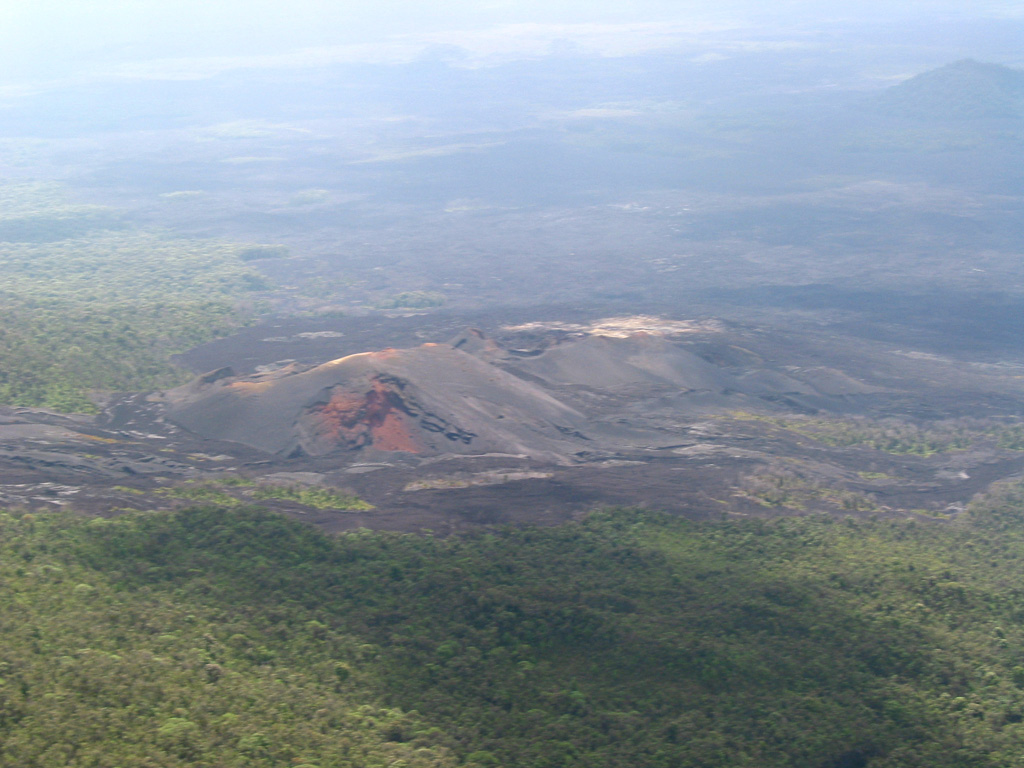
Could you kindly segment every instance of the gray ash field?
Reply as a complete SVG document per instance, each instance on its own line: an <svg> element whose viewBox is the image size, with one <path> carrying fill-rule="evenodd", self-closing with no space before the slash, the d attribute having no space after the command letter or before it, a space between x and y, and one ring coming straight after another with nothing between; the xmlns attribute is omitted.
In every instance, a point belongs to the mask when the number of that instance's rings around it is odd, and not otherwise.
<svg viewBox="0 0 1024 768"><path fill-rule="evenodd" d="M513 313L295 320L254 328L195 350L181 359L197 367L215 357L229 364L174 390L114 396L98 417L64 417L32 409L6 408L0 420L0 495L7 506L43 509L66 505L95 515L205 503L268 505L331 531L359 527L450 532L481 525L561 522L603 505L644 505L696 518L823 512L953 519L973 495L1024 470L1024 434L1016 417L1024 403L1024 368L1008 362L977 362L821 331L662 315L591 316L573 309L527 322Z"/></svg>

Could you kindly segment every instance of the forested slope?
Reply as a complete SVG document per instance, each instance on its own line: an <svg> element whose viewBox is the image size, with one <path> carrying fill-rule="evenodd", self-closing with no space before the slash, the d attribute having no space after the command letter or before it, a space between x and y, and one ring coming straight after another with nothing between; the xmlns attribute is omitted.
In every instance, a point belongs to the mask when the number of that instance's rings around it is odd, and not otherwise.
<svg viewBox="0 0 1024 768"><path fill-rule="evenodd" d="M259 509L199 509L89 521L69 515L4 515L0 556L0 764L26 766L426 766L463 764L521 766L1013 766L1024 753L1024 616L1019 571L1024 549L1024 490L1013 486L975 504L966 517L951 523L834 520L826 516L704 525L635 510L597 513L581 524L447 538L362 531L333 539Z"/></svg>
<svg viewBox="0 0 1024 768"><path fill-rule="evenodd" d="M210 240L188 240L159 231L135 228L120 220L111 208L68 204L59 187L43 184L19 184L0 187L0 404L39 406L67 411L93 411L89 390L126 390L151 388L183 381L183 372L170 365L170 356L236 328L245 314L242 302L265 285L256 271L242 262L246 247Z"/></svg>

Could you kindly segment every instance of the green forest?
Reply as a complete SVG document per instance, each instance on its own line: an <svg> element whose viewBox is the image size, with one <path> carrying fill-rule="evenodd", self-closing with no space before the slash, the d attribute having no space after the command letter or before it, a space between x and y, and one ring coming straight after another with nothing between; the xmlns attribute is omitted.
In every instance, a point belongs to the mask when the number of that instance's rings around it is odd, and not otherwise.
<svg viewBox="0 0 1024 768"><path fill-rule="evenodd" d="M69 513L7 513L0 523L0 764L30 767L229 766L505 766L607 768L614 766L803 766L884 768L1024 765L1024 594L1015 586L1024 557L1024 484L1001 486L952 521L932 522L823 516L696 523L649 511L609 509L560 527L493 530L446 538L362 530L332 537L254 506L202 507L91 520Z"/></svg>
<svg viewBox="0 0 1024 768"><path fill-rule="evenodd" d="M57 185L33 183L0 186L0 359L0 404L46 407L64 411L94 412L90 391L135 390L178 384L187 376L168 362L171 355L236 329L254 310L253 293L267 287L257 272L243 262L251 248L221 242L184 239L159 231L125 225L111 208L69 204Z"/></svg>

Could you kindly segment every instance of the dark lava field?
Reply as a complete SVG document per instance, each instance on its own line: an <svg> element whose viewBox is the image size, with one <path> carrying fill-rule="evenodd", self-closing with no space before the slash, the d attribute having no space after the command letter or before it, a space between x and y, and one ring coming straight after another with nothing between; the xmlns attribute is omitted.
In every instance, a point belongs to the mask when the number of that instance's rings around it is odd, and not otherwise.
<svg viewBox="0 0 1024 768"><path fill-rule="evenodd" d="M745 321L660 315L588 316L578 309L537 311L469 312L278 321L199 347L180 359L199 374L192 383L172 390L114 396L99 416L61 416L40 410L7 407L0 417L0 495L6 505L33 508L67 506L104 516L135 508L167 508L200 502L268 505L330 531L362 527L446 533L481 525L561 522L606 505L648 506L696 518L823 512L953 519L975 493L1024 469L1018 414L1024 404L1024 366L1000 360L972 361L953 348L944 355L883 340L840 336L834 328L772 328Z"/></svg>
<svg viewBox="0 0 1024 768"><path fill-rule="evenodd" d="M975 494L1024 470L1024 280L1021 151L1024 74L1010 66L966 59L958 46L899 47L899 67L858 46L808 57L788 44L723 49L709 59L681 45L670 52L515 59L479 67L419 58L401 65L315 65L271 82L261 69L153 83L153 102L132 102L111 82L89 97L125 112L120 131L81 108L74 89L54 84L9 114L8 177L0 270L12 287L11 328L27 328L11 348L12 382L28 393L5 401L45 403L55 385L77 390L76 408L94 401L101 413L82 417L15 405L0 409L0 504L17 508L69 507L102 515L196 504L271 506L332 531L358 526L448 532L485 524L559 522L607 505L649 506L696 518L826 513L954 519ZM162 390L137 382L174 381L164 350L194 381ZM113 307L127 313L117 333L99 324ZM94 358L78 347L84 334L94 343ZM103 376L102 358L119 374Z"/></svg>

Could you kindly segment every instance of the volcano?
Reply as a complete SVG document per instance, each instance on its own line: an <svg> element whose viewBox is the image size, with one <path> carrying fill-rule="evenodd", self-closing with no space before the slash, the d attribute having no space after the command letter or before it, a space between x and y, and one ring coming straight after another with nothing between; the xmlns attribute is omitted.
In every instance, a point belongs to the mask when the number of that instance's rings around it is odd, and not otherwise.
<svg viewBox="0 0 1024 768"><path fill-rule="evenodd" d="M321 456L338 452L402 452L421 455L503 453L559 460L583 441L584 416L535 385L450 345L426 344L416 348L356 354L301 371L292 366L256 376L236 377L228 369L208 374L189 385L162 393L169 421L204 437L240 443L272 454Z"/></svg>
<svg viewBox="0 0 1024 768"><path fill-rule="evenodd" d="M189 385L155 395L168 421L204 438L239 443L283 458L359 455L360 461L381 460L401 454L417 457L505 455L563 464L634 451L661 450L679 444L678 420L731 410L848 408L852 399L881 391L834 369L817 367L781 370L765 367L759 356L723 342L702 356L676 336L647 331L567 332L512 335L501 343L470 329L448 343L354 354L310 368L291 364L243 378L226 368L201 376ZM746 363L726 365L733 357Z"/></svg>

